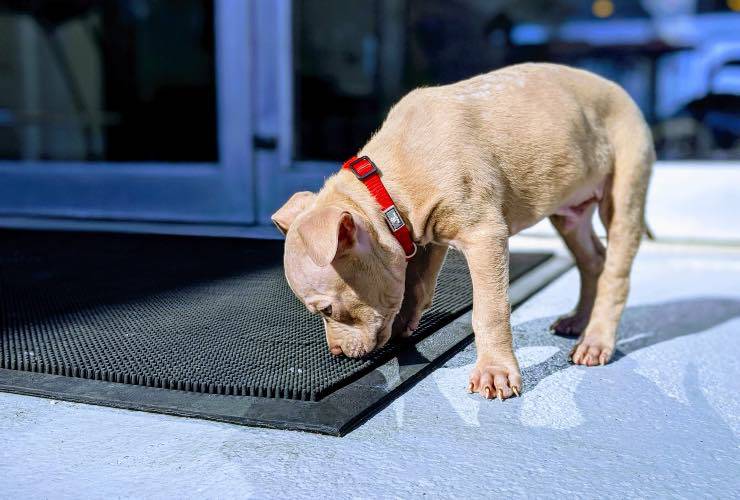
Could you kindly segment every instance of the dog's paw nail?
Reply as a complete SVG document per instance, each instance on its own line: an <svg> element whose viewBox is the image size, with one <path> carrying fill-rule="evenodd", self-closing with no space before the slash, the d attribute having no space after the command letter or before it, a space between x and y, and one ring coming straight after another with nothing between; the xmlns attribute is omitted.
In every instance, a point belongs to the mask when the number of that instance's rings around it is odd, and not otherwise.
<svg viewBox="0 0 740 500"><path fill-rule="evenodd" d="M520 397L520 394L518 389L515 385L512 389L513 393L518 397Z"/></svg>
<svg viewBox="0 0 740 500"><path fill-rule="evenodd" d="M471 393L472 395L473 391L474 386L472 382L468 385L467 391L470 395Z"/></svg>
<svg viewBox="0 0 740 500"><path fill-rule="evenodd" d="M486 399L491 399L491 391L490 387L486 386L484 390L485 395Z"/></svg>
<svg viewBox="0 0 740 500"><path fill-rule="evenodd" d="M499 400L503 402L503 393L502 389L497 389L497 396Z"/></svg>

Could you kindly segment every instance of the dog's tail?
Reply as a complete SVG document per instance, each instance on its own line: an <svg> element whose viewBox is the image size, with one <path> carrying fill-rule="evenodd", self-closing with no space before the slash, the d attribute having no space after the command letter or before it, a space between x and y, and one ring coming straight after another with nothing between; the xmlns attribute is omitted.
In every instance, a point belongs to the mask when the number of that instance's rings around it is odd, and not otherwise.
<svg viewBox="0 0 740 500"><path fill-rule="evenodd" d="M657 240L656 239L654 234L647 222L646 220L644 223L644 233L648 240L653 241Z"/></svg>

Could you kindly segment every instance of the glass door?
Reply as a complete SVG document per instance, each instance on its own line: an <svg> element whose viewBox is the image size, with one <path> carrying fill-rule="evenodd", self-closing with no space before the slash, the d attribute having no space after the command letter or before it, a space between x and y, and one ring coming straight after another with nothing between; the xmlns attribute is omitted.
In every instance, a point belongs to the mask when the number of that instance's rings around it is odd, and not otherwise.
<svg viewBox="0 0 740 500"><path fill-rule="evenodd" d="M336 171L343 160L357 152L381 123L391 105L407 90L404 62L408 55L405 41L410 3L405 0L277 0L270 2L254 2L255 32L255 101L256 164L258 221L269 224L271 214L297 190L319 190L325 178Z"/></svg>
<svg viewBox="0 0 740 500"><path fill-rule="evenodd" d="M250 2L238 0L206 0L111 2L78 0L70 1L3 2L0 6L0 141L0 219L18 218L244 225L255 223L250 64L252 59Z"/></svg>

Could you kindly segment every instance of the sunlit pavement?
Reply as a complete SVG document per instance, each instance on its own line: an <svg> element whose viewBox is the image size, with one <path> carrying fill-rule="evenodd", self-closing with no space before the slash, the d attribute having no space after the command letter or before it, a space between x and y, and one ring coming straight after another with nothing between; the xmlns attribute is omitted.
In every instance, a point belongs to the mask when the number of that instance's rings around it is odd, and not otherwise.
<svg viewBox="0 0 740 500"><path fill-rule="evenodd" d="M616 359L606 367L571 367L565 359L573 340L552 336L546 329L555 316L570 309L577 297L578 275L572 270L516 310L513 317L517 353L523 369L525 390L522 397L501 403L465 393L468 373L474 361L474 349L469 347L358 429L343 438L251 428L4 394L0 395L0 496L5 497L253 497L522 497L526 496L738 498L740 489L740 249L648 244L643 247L634 269L631 298L622 323ZM523 239L512 246L538 248L558 243Z"/></svg>

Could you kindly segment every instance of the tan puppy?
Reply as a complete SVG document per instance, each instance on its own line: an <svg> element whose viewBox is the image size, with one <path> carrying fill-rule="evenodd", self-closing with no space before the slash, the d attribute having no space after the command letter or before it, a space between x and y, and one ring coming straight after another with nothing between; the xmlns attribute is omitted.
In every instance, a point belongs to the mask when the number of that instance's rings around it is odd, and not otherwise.
<svg viewBox="0 0 740 500"><path fill-rule="evenodd" d="M580 299L575 310L552 325L560 333L581 334L571 356L573 363L590 366L607 363L613 353L617 328L628 294L630 269L644 231L645 197L654 156L651 134L637 106L620 87L589 72L551 64L519 64L450 85L414 90L393 107L381 128L357 155L367 155L381 170L384 183L419 246L419 253L407 263L399 242L392 235L375 199L352 172L344 170L329 178L320 193L297 192L272 218L286 236L284 265L290 287L311 312L322 314L331 353L360 357L388 342L393 329L403 333L415 329L424 309L430 305L437 275L449 246L461 250L469 263L474 291L473 321L478 357L468 388L487 397L507 398L521 391L521 376L512 346L508 292L508 238L548 216L575 257L581 279ZM608 249L604 248L592 229L592 216L596 207L608 232Z"/></svg>

